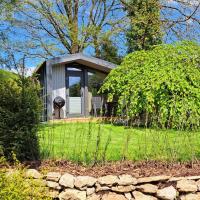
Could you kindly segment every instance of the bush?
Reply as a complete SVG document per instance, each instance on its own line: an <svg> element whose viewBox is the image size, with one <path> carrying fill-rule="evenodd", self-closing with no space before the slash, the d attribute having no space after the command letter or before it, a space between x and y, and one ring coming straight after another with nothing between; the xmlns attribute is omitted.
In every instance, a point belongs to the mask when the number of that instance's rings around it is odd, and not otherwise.
<svg viewBox="0 0 200 200"><path fill-rule="evenodd" d="M152 50L135 52L126 56L122 64L112 71L108 76L101 90L108 93L108 96L111 101L116 95L118 98L118 114L125 113L129 118L131 120L135 122L137 121L140 125L153 126L164 128L189 129L199 128L200 123L200 56L200 46L192 42L182 42L173 44L156 46Z"/></svg>
<svg viewBox="0 0 200 200"><path fill-rule="evenodd" d="M36 200L49 200L52 198L47 197L48 191L44 185L44 183L39 179L25 179L25 170L21 165L17 164L13 170L9 171L5 168L1 167L0 170L0 194L1 200L29 200L27 199ZM0 165L7 165L4 158L0 156Z"/></svg>
<svg viewBox="0 0 200 200"><path fill-rule="evenodd" d="M32 78L27 78L21 77L19 78L10 80L6 79L0 79L0 141L0 145L3 152L6 158L11 159L11 152L13 151L16 155L18 160L22 161L25 160L34 160L39 158L39 146L38 142L37 133L39 122L41 110L41 104L39 96L39 92L40 88L36 81Z"/></svg>

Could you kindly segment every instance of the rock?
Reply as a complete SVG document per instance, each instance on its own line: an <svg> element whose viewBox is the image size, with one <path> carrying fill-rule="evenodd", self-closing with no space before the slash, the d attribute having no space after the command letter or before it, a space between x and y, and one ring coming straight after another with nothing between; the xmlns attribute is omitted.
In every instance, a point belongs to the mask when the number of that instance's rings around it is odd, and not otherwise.
<svg viewBox="0 0 200 200"><path fill-rule="evenodd" d="M172 177L167 181L172 182L176 182L180 180L187 179L184 177Z"/></svg>
<svg viewBox="0 0 200 200"><path fill-rule="evenodd" d="M121 175L119 176L118 185L124 185L122 186L129 185L136 185L137 183L137 179L132 177L131 175Z"/></svg>
<svg viewBox="0 0 200 200"><path fill-rule="evenodd" d="M46 181L46 183L48 187L56 190L60 190L61 188L61 187L57 182L51 181Z"/></svg>
<svg viewBox="0 0 200 200"><path fill-rule="evenodd" d="M87 196L89 196L93 194L94 192L95 194L95 188L93 187L91 188L87 188L86 192Z"/></svg>
<svg viewBox="0 0 200 200"><path fill-rule="evenodd" d="M111 186L117 184L119 180L117 176L110 175L106 175L108 176L105 176L98 178L97 182L101 185L106 185Z"/></svg>
<svg viewBox="0 0 200 200"><path fill-rule="evenodd" d="M68 188L74 188L74 185L75 179L73 175L66 173L63 175L62 175L59 181L59 183L60 185L65 187Z"/></svg>
<svg viewBox="0 0 200 200"><path fill-rule="evenodd" d="M65 191L61 192L59 195L59 200L86 200L86 191L81 191L74 189L65 189Z"/></svg>
<svg viewBox="0 0 200 200"><path fill-rule="evenodd" d="M157 198L149 195L146 195L140 192L136 191L135 191L132 193L135 199L136 200L157 200Z"/></svg>
<svg viewBox="0 0 200 200"><path fill-rule="evenodd" d="M130 186L115 186L111 188L112 191L121 193L125 193L130 192L136 189L135 188L133 185L128 185Z"/></svg>
<svg viewBox="0 0 200 200"><path fill-rule="evenodd" d="M198 188L197 189L197 185L195 181L194 180L190 180L184 179L186 180L181 180L177 182L177 186L176 186L179 192L196 192Z"/></svg>
<svg viewBox="0 0 200 200"><path fill-rule="evenodd" d="M46 179L46 180L51 181L53 181L58 182L61 176L61 174L57 172L49 172L48 174L47 172Z"/></svg>
<svg viewBox="0 0 200 200"><path fill-rule="evenodd" d="M111 188L107 186L101 186L101 185L97 183L96 186L96 192L104 191L108 191L112 189Z"/></svg>
<svg viewBox="0 0 200 200"><path fill-rule="evenodd" d="M54 199L57 198L58 198L59 194L59 191L55 190L51 190L48 192L48 196Z"/></svg>
<svg viewBox="0 0 200 200"><path fill-rule="evenodd" d="M177 191L176 190L173 186L169 186L169 187L164 188L157 191L157 197L164 200L175 200L177 195Z"/></svg>
<svg viewBox="0 0 200 200"><path fill-rule="evenodd" d="M103 195L102 200L127 200L124 195L114 193L110 192L108 193Z"/></svg>
<svg viewBox="0 0 200 200"><path fill-rule="evenodd" d="M182 195L180 196L180 200L200 200L200 193L196 193L198 194L190 194Z"/></svg>
<svg viewBox="0 0 200 200"><path fill-rule="evenodd" d="M87 200L101 200L101 196L96 194L92 194L92 195L87 197Z"/></svg>
<svg viewBox="0 0 200 200"><path fill-rule="evenodd" d="M132 200L133 199L131 193L126 193L124 194L127 200Z"/></svg>
<svg viewBox="0 0 200 200"><path fill-rule="evenodd" d="M150 184L146 184L138 186L135 188L141 192L145 193L154 194L157 192L158 188L156 185Z"/></svg>
<svg viewBox="0 0 200 200"><path fill-rule="evenodd" d="M97 179L92 177L86 176L80 176L76 177L74 185L76 186L74 187L80 188L78 189L85 187L90 187L94 186L97 180Z"/></svg>
<svg viewBox="0 0 200 200"><path fill-rule="evenodd" d="M169 179L169 182L175 182L180 180L184 180L182 179L186 180L184 179L191 180L196 180L200 179L200 176L190 176L186 177L173 177Z"/></svg>
<svg viewBox="0 0 200 200"><path fill-rule="evenodd" d="M198 191L200 191L200 181L199 179L196 183L197 185Z"/></svg>
<svg viewBox="0 0 200 200"><path fill-rule="evenodd" d="M33 169L28 169L25 174L26 177L28 178L41 179L42 177L41 172L40 174L37 170Z"/></svg>
<svg viewBox="0 0 200 200"><path fill-rule="evenodd" d="M143 183L158 182L165 181L170 179L170 176L156 176L152 177L148 177L138 178L137 181L139 183Z"/></svg>
<svg viewBox="0 0 200 200"><path fill-rule="evenodd" d="M200 179L200 176L189 176L187 177L186 178L186 179L191 180L196 180Z"/></svg>

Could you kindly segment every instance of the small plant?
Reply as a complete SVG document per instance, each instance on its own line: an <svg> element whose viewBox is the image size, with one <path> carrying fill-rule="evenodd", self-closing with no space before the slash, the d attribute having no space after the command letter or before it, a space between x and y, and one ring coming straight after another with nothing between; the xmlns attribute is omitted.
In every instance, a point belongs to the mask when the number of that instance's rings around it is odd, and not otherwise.
<svg viewBox="0 0 200 200"><path fill-rule="evenodd" d="M27 199L34 200L49 200L52 198L48 197L48 191L45 186L41 179L36 179L25 179L25 171L26 169L17 161L15 164L15 168L13 169L8 170L8 167L1 167L0 170L0 199L3 200L29 200ZM5 157L1 156L0 159L0 165L8 166L8 164L6 161Z"/></svg>
<svg viewBox="0 0 200 200"><path fill-rule="evenodd" d="M98 125L98 130L96 139L96 143L94 155L94 165L97 164L98 160L99 153L100 149L100 145L102 132L100 131L102 131L101 128L101 124Z"/></svg>

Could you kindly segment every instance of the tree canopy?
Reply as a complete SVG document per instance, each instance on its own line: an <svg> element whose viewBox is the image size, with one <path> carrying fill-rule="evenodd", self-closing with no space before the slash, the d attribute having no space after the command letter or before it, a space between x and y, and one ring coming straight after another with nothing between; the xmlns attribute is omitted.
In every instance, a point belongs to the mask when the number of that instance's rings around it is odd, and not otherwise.
<svg viewBox="0 0 200 200"><path fill-rule="evenodd" d="M118 115L125 113L132 120L138 120L140 125L182 129L199 127L200 123L200 47L198 44L190 42L179 43L164 45L160 45L150 50L137 51L126 56L121 65L110 72L102 88L102 91L107 93L110 100L114 97L118 97Z"/></svg>
<svg viewBox="0 0 200 200"><path fill-rule="evenodd" d="M17 6L17 13L19 14L14 17L12 23L22 30L23 35L25 35L32 46L32 48L42 47L42 52L37 52L42 55L53 56L60 54L81 52L89 46L93 47L97 55L99 51L99 45L104 38L107 38L111 35L117 34L120 31L118 26L124 17L119 15L120 9L123 9L118 0L105 1L99 0L95 1L61 0L54 1L48 0L31 1L33 0L24 0L22 5Z"/></svg>
<svg viewBox="0 0 200 200"><path fill-rule="evenodd" d="M100 53L99 58L103 59L116 64L120 64L122 59L118 54L118 49L115 45L111 40L104 40L102 44L100 46Z"/></svg>
<svg viewBox="0 0 200 200"><path fill-rule="evenodd" d="M15 66L25 61L25 64L30 63L38 64L44 60L51 57L60 56L64 54L82 52L99 57L102 55L102 44L106 41L111 41L114 45L120 56L124 56L128 47L129 52L140 49L148 49L152 45L159 44L161 41L169 43L180 40L193 40L200 41L200 35L199 31L200 25L200 2L187 0L183 1L177 0L143 0L95 0L82 1L76 0L40 0L36 1L28 0L0 0L0 66Z"/></svg>
<svg viewBox="0 0 200 200"><path fill-rule="evenodd" d="M128 15L131 21L130 26L127 31L126 34L127 41L128 47L128 52L130 53L137 50L145 50L149 49L153 45L161 44L163 35L161 30L160 11L160 4L159 0L131 0L128 5L129 5L129 8L126 8L128 12Z"/></svg>

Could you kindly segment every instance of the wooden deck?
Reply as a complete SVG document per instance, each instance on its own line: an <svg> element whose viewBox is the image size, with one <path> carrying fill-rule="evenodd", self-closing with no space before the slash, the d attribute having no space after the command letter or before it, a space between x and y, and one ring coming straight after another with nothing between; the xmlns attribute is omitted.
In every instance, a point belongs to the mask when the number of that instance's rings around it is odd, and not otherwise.
<svg viewBox="0 0 200 200"><path fill-rule="evenodd" d="M80 117L76 118L72 118L56 119L50 120L50 122L64 122L68 123L73 122L95 122L106 121L110 121L114 119L115 118L109 117Z"/></svg>

